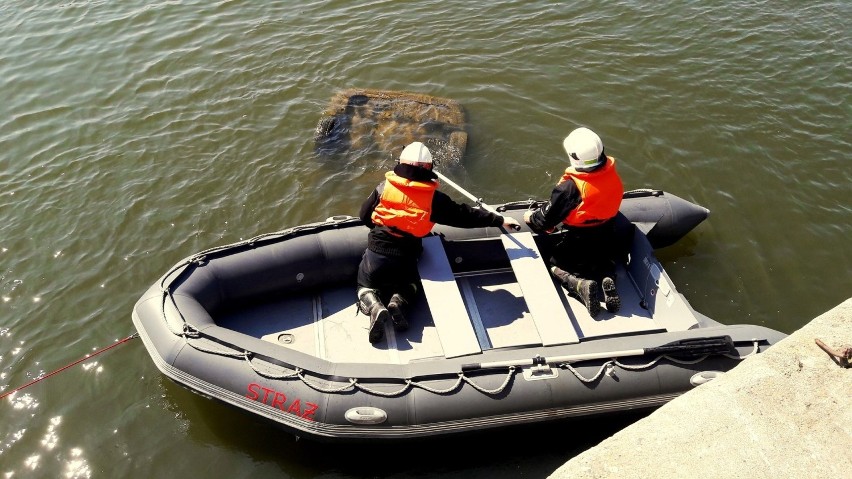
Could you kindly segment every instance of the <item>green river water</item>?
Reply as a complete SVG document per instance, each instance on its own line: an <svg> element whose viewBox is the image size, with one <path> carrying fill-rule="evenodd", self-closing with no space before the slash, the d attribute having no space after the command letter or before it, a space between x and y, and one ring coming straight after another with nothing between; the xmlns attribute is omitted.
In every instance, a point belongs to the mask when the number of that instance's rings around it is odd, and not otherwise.
<svg viewBox="0 0 852 479"><path fill-rule="evenodd" d="M314 154L313 130L333 93L349 87L412 91L455 99L466 108L470 139L463 163L447 173L490 203L546 197L565 165L561 139L580 124L600 133L628 188L660 188L711 209L711 217L680 242L657 253L677 287L698 311L724 323L757 323L790 333L852 295L852 138L851 3L847 1L558 2L540 1L396 2L392 1L2 1L0 7L0 394L130 336L132 304L175 262L197 251L338 214L353 214L393 161L382 154L327 158ZM0 401L0 476L10 478L311 477L545 477L565 461L623 427L630 419L581 421L420 445L337 447L307 443L173 385L158 372L139 340L132 340Z"/></svg>

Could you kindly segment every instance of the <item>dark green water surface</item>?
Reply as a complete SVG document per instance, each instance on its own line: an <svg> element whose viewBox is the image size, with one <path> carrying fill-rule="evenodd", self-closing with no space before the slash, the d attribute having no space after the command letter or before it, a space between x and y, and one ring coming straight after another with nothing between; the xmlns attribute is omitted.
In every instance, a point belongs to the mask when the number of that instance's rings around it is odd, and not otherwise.
<svg viewBox="0 0 852 479"><path fill-rule="evenodd" d="M676 286L697 310L723 323L757 323L790 333L852 295L852 106L851 40L852 6L848 1L557 2L539 1L402 2L96 1L6 1L0 9L0 394L72 362L133 333L130 311L142 292L177 261L196 251L338 214L352 214L393 161L377 153L325 159L314 154L313 130L334 91L349 87L412 91L456 99L467 109L470 139L463 164L446 173L490 203L546 196L565 166L561 138L581 124L600 133L628 188L660 188L710 208L712 216L678 244L658 252ZM306 443L173 385L161 376L137 339L46 379L0 402L0 474L4 477L132 478L169 477L546 477L566 460L617 431L628 420L584 421L414 446L339 448Z"/></svg>

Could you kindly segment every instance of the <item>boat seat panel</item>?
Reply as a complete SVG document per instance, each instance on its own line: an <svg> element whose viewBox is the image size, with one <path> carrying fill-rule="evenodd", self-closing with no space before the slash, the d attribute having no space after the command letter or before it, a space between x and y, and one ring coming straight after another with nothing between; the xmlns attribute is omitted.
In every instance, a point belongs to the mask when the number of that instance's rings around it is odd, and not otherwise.
<svg viewBox="0 0 852 479"><path fill-rule="evenodd" d="M423 292L421 290L408 312L406 316L409 322L409 329L403 332L395 331L390 323L386 325L385 341L386 347L396 351L400 364L404 364L429 358L444 358L444 352L437 328L435 326Z"/></svg>
<svg viewBox="0 0 852 479"><path fill-rule="evenodd" d="M512 268L538 331L542 344L546 346L560 344L578 343L579 339L545 263L530 232L503 234L501 240L508 254Z"/></svg>
<svg viewBox="0 0 852 479"><path fill-rule="evenodd" d="M457 283L439 236L428 236L423 239L423 253L418 263L418 267L425 296L446 357L450 358L472 354L481 353L481 348L466 308Z"/></svg>
<svg viewBox="0 0 852 479"><path fill-rule="evenodd" d="M480 337L480 343L483 348L498 348L542 344L533 320L529 313L520 288L511 272L504 272L458 278L471 318L477 317L484 338Z"/></svg>
<svg viewBox="0 0 852 479"><path fill-rule="evenodd" d="M369 316L359 313L356 301L356 286L350 286L324 290L317 298L321 315L318 319L321 325L318 329L319 333L315 339L321 352L321 357L332 362L398 363L395 357L389 354L384 341L375 345L371 344L368 339L369 321Z"/></svg>
<svg viewBox="0 0 852 479"><path fill-rule="evenodd" d="M443 357L443 350L427 308L411 308L407 316L410 326L406 332L396 332L389 321L385 326L385 339L375 344L369 343L368 335L369 325L369 316L360 313L355 302L355 291L351 286L327 290L318 298L321 303L322 319L321 334L316 339L323 353L322 357L330 361L343 363L350 362L403 364L430 357ZM425 299L416 298L414 304L425 304Z"/></svg>
<svg viewBox="0 0 852 479"><path fill-rule="evenodd" d="M368 338L369 317L358 312L354 299L355 289L348 284L326 289L318 294L306 294L259 304L222 315L215 320L217 325L291 349L333 362L346 363L405 364L413 361L444 356L443 350L428 309L415 307L408 316L411 327L405 332L395 332L390 324L386 325L386 339L376 344L370 344ZM417 298L415 302L425 304L425 298Z"/></svg>

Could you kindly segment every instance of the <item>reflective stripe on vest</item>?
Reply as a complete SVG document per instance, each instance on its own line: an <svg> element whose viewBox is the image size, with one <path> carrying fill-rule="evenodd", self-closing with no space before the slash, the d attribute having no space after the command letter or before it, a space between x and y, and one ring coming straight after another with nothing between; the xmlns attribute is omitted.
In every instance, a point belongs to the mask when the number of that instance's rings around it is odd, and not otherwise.
<svg viewBox="0 0 852 479"><path fill-rule="evenodd" d="M591 172L581 172L569 167L565 171L557 186L570 179L574 182L581 196L581 203L563 219L563 224L575 227L592 226L613 218L618 213L624 192L622 182L615 169L615 160L608 156L605 165Z"/></svg>
<svg viewBox="0 0 852 479"><path fill-rule="evenodd" d="M387 227L393 230L405 232L418 237L422 237L428 234L436 223L430 221L433 195L438 186L438 181L423 182L410 180L399 176L392 172L387 172L384 188L378 204L370 217L375 224Z"/></svg>

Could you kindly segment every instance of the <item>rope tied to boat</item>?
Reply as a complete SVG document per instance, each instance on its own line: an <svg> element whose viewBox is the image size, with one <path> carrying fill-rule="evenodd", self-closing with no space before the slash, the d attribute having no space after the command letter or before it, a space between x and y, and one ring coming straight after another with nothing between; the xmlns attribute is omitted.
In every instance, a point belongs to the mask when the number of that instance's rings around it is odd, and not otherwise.
<svg viewBox="0 0 852 479"><path fill-rule="evenodd" d="M453 385L446 388L436 388L429 386L423 382L415 381L409 378L404 379L404 384L399 389L392 391L384 391L367 386L357 378L349 378L348 383L342 386L333 388L325 387L309 379L302 368L295 368L289 372L275 373L268 369L262 370L256 366L252 359L256 358L253 352L245 350L241 352L210 348L202 345L200 340L203 336L200 330L188 323L184 322L181 331L176 331L169 326L169 330L175 335L183 337L187 345L201 352L227 357L243 359L255 373L262 377L274 380L284 380L297 378L310 388L322 393L339 393L356 389L372 395L384 397L394 397L402 395L415 387L440 395L448 394L459 389L462 384L466 383L483 394L492 395L500 394L508 385L517 369L515 366L510 366L501 385L493 389L486 388L478 384L461 372Z"/></svg>
<svg viewBox="0 0 852 479"><path fill-rule="evenodd" d="M200 331L189 323L184 323L183 326L181 336L188 338L200 338Z"/></svg>
<svg viewBox="0 0 852 479"><path fill-rule="evenodd" d="M753 350L749 353L744 356L740 355L724 354L724 356L732 359L736 359L741 360L751 356L759 353L759 340L755 338L752 339L753 346Z"/></svg>
<svg viewBox="0 0 852 479"><path fill-rule="evenodd" d="M491 390L485 389L477 385L462 373L460 373L460 377L464 379L470 386L479 391L485 394L491 395L495 395L500 393L507 387L515 372L517 368L514 366L509 366L507 375L502 385L495 389Z"/></svg>
<svg viewBox="0 0 852 479"><path fill-rule="evenodd" d="M46 374L39 374L36 378L29 382L4 393L0 394L0 399L4 399L8 396L12 396L19 391L57 374L78 364L91 359L96 356L114 348L131 340L140 337L140 333L136 332L120 340L116 340L112 345L100 349L58 369Z"/></svg>
<svg viewBox="0 0 852 479"><path fill-rule="evenodd" d="M173 295L171 293L170 287L163 285L162 290L163 295L161 304L162 318L166 325L166 326L173 335L183 337L188 337L188 328L192 328L194 336L191 337L197 337L198 329L188 323L177 305ZM166 308L167 300L171 300L172 305L182 322L180 331L175 330L170 322L166 313Z"/></svg>
<svg viewBox="0 0 852 479"><path fill-rule="evenodd" d="M586 383L592 383L598 381L605 373L609 376L614 376L614 368L617 367L629 371L635 371L647 369L654 366L664 358L676 364L690 365L699 363L705 360L712 355L708 354L691 360L682 359L668 355L660 355L648 363L635 365L626 364L621 362L617 359L611 359L601 365L595 375L590 378L584 376L568 362L559 364L558 367L569 370L579 381ZM726 353L722 355L731 359L742 360L759 352L759 340L753 339L753 347L752 351L745 355L734 355Z"/></svg>
<svg viewBox="0 0 852 479"><path fill-rule="evenodd" d="M304 384L319 392L331 394L343 392L357 387L357 379L353 378L349 378L348 382L346 385L336 388L329 388L323 387L307 379L304 373L304 370L297 368L297 376Z"/></svg>
<svg viewBox="0 0 852 479"><path fill-rule="evenodd" d="M395 391L383 391L367 387L359 382L356 378L350 378L351 384L356 388L366 393L378 396L385 397L395 397L401 395L406 392L411 388L412 384L410 380L406 379L404 385L399 389Z"/></svg>
<svg viewBox="0 0 852 479"><path fill-rule="evenodd" d="M485 395L498 395L507 388L518 369L518 366L507 366L506 375L501 385L492 389L486 388L476 383L462 371L452 385L446 388L436 388L410 378L402 379L403 383L397 390L387 391L367 386L363 380L356 378L349 378L348 382L338 387L328 387L308 378L304 369L294 367L286 372L277 373L268 368L264 370L259 369L253 360L257 354L246 350L239 351L232 345L217 343L225 347L231 347L231 351L202 346L203 333L187 321L177 304L170 287L172 282L166 283L166 279L176 271L193 263L200 266L207 263L207 254L214 251L225 249L238 245L253 244L264 237L293 233L299 229L292 229L286 231L262 235L231 245L215 248L199 253L177 265L162 278L161 289L163 295L161 304L163 319L172 334L183 338L190 347L202 352L227 357L243 359L255 373L262 377L274 380L285 380L297 378L310 388L322 393L332 394L355 390L359 390L372 395L384 397L392 397L404 394L414 387L439 395L453 393L465 383ZM597 381L605 374L614 378L616 367L629 371L643 370L652 367L663 359L680 364L695 364L705 360L711 354L707 354L694 360L679 359L669 355L661 355L646 364L632 365L623 363L614 358L605 362L591 378L587 378L568 362L557 364L556 367L569 370L580 382L589 383ZM176 330L168 318L165 307L170 300L182 323L180 330ZM759 352L759 340L752 338L753 350L745 356L723 353L724 357L741 360ZM400 380L393 377L379 380L390 382ZM278 364L265 361L272 366L284 368Z"/></svg>
<svg viewBox="0 0 852 479"><path fill-rule="evenodd" d="M244 358L246 362L256 374L269 379L281 380L286 379L290 379L296 377L300 374L301 370L296 369L289 373L283 374L274 374L266 371L262 371L256 367L252 361L254 354L246 350L245 353Z"/></svg>
<svg viewBox="0 0 852 479"><path fill-rule="evenodd" d="M185 338L186 344L194 349L205 353L240 359L254 354L248 351L239 351L214 349L200 345L201 341L190 342L189 339L197 339L201 337L200 331L187 325L183 328L188 331L190 331L179 335Z"/></svg>
<svg viewBox="0 0 852 479"><path fill-rule="evenodd" d="M386 391L367 386L363 381L357 378L349 378L347 383L338 387L326 387L308 378L303 368L296 368L279 374L273 372L268 368L260 369L252 360L255 355L245 350L242 357L255 373L266 378L276 380L299 379L310 388L322 393L338 393L355 390L359 390L372 395L384 397L394 397L402 395L415 387L440 395L448 394L454 392L464 383L468 384L479 392L490 395L496 395L502 393L508 385L517 369L514 365L510 367L501 385L493 389L486 388L478 384L463 373L458 373L455 383L446 388L436 388L429 386L424 382L415 381L410 378L405 378L401 387L392 391ZM223 354L222 355L235 357L239 355ZM277 367L286 370L282 365ZM203 351L204 349L195 348ZM209 352L218 353L214 351Z"/></svg>
<svg viewBox="0 0 852 479"><path fill-rule="evenodd" d="M610 360L605 363L600 367L595 375L591 378L586 378L578 371L568 363L564 363L559 365L559 367L569 370L577 379L584 383L591 383L595 382L605 373L611 376L613 366L616 361Z"/></svg>
<svg viewBox="0 0 852 479"><path fill-rule="evenodd" d="M407 380L411 385L430 392L441 395L449 393L456 390L462 383L463 379L463 374L459 374L457 379L455 383L451 386L447 388L441 389L433 388L421 383L413 381Z"/></svg>
<svg viewBox="0 0 852 479"><path fill-rule="evenodd" d="M256 374L269 379L278 380L298 379L310 388L322 393L333 394L356 390L380 397L396 397L404 394L414 387L436 394L442 395L452 393L465 383L481 393L488 395L498 395L507 388L518 368L517 366L508 366L506 375L501 385L493 389L485 388L474 381L463 372L458 373L456 381L447 388L434 388L424 382L416 381L411 378L405 378L401 387L392 391L385 391L368 386L359 378L349 378L347 383L338 387L328 387L308 378L304 369L296 367L288 372L276 373L270 369L262 370L254 364L255 353L249 351L233 352L201 346L198 341L189 341L189 339L197 339L202 336L201 331L184 322L183 332L174 332L174 334L184 337L188 345L199 351L222 356L243 359ZM666 354L658 356L649 362L642 364L626 364L616 359L609 360L602 364L592 377L587 377L566 361L555 366L569 371L581 382L589 384L597 381L605 374L614 378L616 367L629 371L636 371L651 368L664 359L677 364L690 365L699 363L707 359L711 354L704 355L695 359L682 359ZM759 352L759 340L753 339L753 350L745 355L722 354L722 356L738 360L742 360ZM266 362L267 364L287 370L284 366Z"/></svg>

